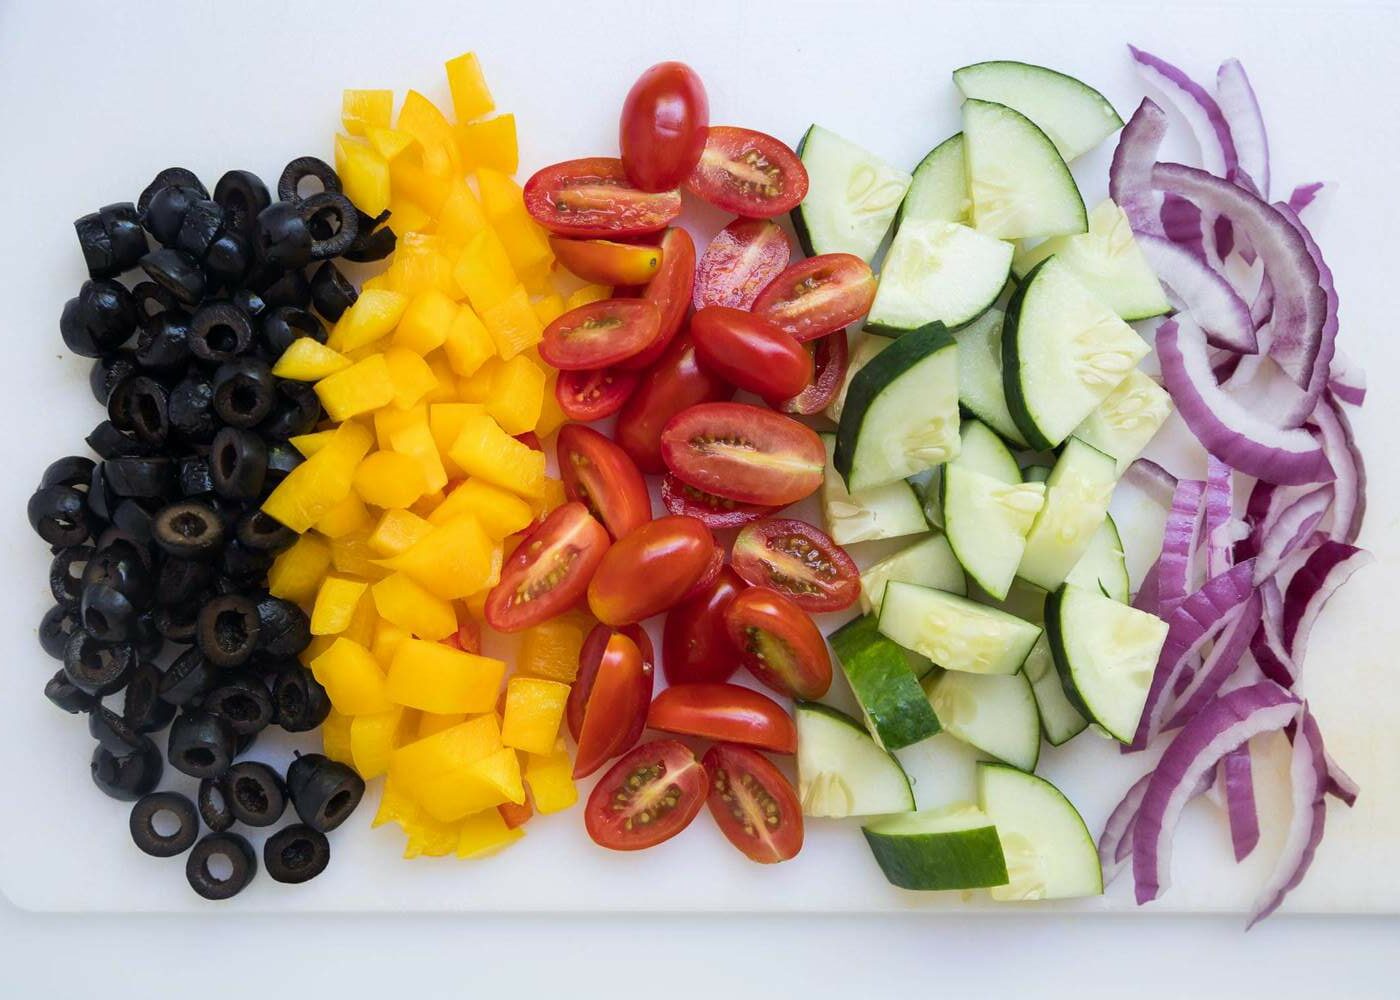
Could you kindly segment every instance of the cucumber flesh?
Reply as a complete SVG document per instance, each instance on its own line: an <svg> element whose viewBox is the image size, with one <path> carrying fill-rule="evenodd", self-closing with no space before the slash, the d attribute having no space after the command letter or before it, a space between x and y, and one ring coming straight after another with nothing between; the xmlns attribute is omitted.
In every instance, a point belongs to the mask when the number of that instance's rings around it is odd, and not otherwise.
<svg viewBox="0 0 1400 1000"><path fill-rule="evenodd" d="M896 217L896 230L906 221L939 221L967 224L971 217L971 205L966 178L964 144L962 134L956 133L928 153L913 172L912 182Z"/></svg>
<svg viewBox="0 0 1400 1000"><path fill-rule="evenodd" d="M907 583L892 582L887 585L879 619L881 633L946 669L985 674L1012 674L1019 669L1041 631L1039 627L995 609L978 604L964 597Z"/></svg>
<svg viewBox="0 0 1400 1000"><path fill-rule="evenodd" d="M1084 201L1065 162L1049 138L1028 118L1004 104L970 99L962 104L965 156L974 228L987 235L1001 239L1019 239L1083 233L1088 229Z"/></svg>
<svg viewBox="0 0 1400 1000"><path fill-rule="evenodd" d="M866 321L868 328L897 335L937 321L952 329L971 321L996 302L1009 277L1013 246L955 222L905 219L899 227L882 265L877 293Z"/></svg>
<svg viewBox="0 0 1400 1000"><path fill-rule="evenodd" d="M1106 515L1085 552L1067 576L1064 582L1089 589L1097 589L1106 596L1121 603L1128 603L1130 598L1130 583L1121 539L1112 515Z"/></svg>
<svg viewBox="0 0 1400 1000"><path fill-rule="evenodd" d="M1058 588L1087 552L1105 519L1116 480L1116 465L1112 459L1077 439L1071 439L1062 451L1046 483L1045 501L1028 534L1018 576L1048 591Z"/></svg>
<svg viewBox="0 0 1400 1000"><path fill-rule="evenodd" d="M960 460L946 466L942 476L940 497L945 528L950 545L964 569L990 595L999 599L1005 597L1021 563L1030 529L1045 500L1046 485L1038 483L1007 483L962 464Z"/></svg>
<svg viewBox="0 0 1400 1000"><path fill-rule="evenodd" d="M1014 455L999 436L983 423L977 420L963 420L960 429L961 445L958 456L949 464L985 475L1005 484L1021 484L1023 479L1019 465Z"/></svg>
<svg viewBox="0 0 1400 1000"><path fill-rule="evenodd" d="M1033 772L1039 759L1041 740L1041 727L1037 705L1031 685L1023 672L1006 675L980 675L954 671L944 671L924 681L928 700L946 732L965 743L1019 769Z"/></svg>
<svg viewBox="0 0 1400 1000"><path fill-rule="evenodd" d="M862 828L874 856L888 880L896 887L913 890L964 890L1005 885L1008 877L1000 839L992 821L977 807L965 802L951 806L884 818Z"/></svg>
<svg viewBox="0 0 1400 1000"><path fill-rule="evenodd" d="M1062 745L1087 728L1089 723L1066 696L1062 682L1053 662L1053 657L1046 637L1042 635L1030 652L1023 667L1023 672L1029 682L1037 706L1041 729L1047 742L1054 746Z"/></svg>
<svg viewBox="0 0 1400 1000"><path fill-rule="evenodd" d="M805 816L842 818L850 816L881 815L912 811L915 807L913 792L906 774L894 756L877 745L860 723L841 712L818 703L797 703L794 714L798 733L797 767L799 778L799 796Z"/></svg>
<svg viewBox="0 0 1400 1000"><path fill-rule="evenodd" d="M945 536L939 533L931 533L927 537L872 565L861 573L861 602L863 610L878 616L886 585L891 581L910 583L961 595L966 594L966 583L963 570L956 558Z"/></svg>
<svg viewBox="0 0 1400 1000"><path fill-rule="evenodd" d="M991 889L992 898L1001 901L1043 900L1101 895L1103 891L1103 879L1096 844L1080 814L1057 788L1042 778L1002 764L980 763L977 776L979 806L996 825L1008 870L1008 884Z"/></svg>
<svg viewBox="0 0 1400 1000"><path fill-rule="evenodd" d="M808 173L809 187L803 202L792 211L792 221L801 246L808 256L839 252L851 253L869 262L881 244L913 178L858 145L814 123L799 143L798 152Z"/></svg>
<svg viewBox="0 0 1400 1000"><path fill-rule="evenodd" d="M923 693L901 647L879 633L875 616L866 615L851 621L831 635L828 641L838 660L860 707L869 733L881 747L891 750L900 749L937 734L940 730L940 722Z"/></svg>
<svg viewBox="0 0 1400 1000"><path fill-rule="evenodd" d="M953 72L954 82L965 97L994 102L1013 108L1036 124L1050 139L1064 160L1069 161L1096 146L1125 124L1110 102L1097 90L1072 77L1044 67L1013 61L990 61L962 67Z"/></svg>
<svg viewBox="0 0 1400 1000"><path fill-rule="evenodd" d="M1002 341L1004 314L1000 309L990 308L976 320L955 332L954 336L958 345L959 399L961 406L985 423L1004 439L1020 449L1026 447L1026 443L1007 405L1002 368Z"/></svg>
<svg viewBox="0 0 1400 1000"><path fill-rule="evenodd" d="M834 422L839 423L841 414L852 379L869 361L893 343L893 339L862 331L856 337L850 348L848 365L841 388L826 409L825 414Z"/></svg>
<svg viewBox="0 0 1400 1000"><path fill-rule="evenodd" d="M1134 369L1084 420L1074 431L1075 436L1115 459L1119 476L1138 457L1171 414L1173 407L1170 395L1154 380L1138 369Z"/></svg>
<svg viewBox="0 0 1400 1000"><path fill-rule="evenodd" d="M828 451L821 494L821 500L827 532L837 544L846 545L858 542L894 538L927 532L928 526L919 499L913 487L903 480L851 493L832 463L835 444L834 435L821 435Z"/></svg>

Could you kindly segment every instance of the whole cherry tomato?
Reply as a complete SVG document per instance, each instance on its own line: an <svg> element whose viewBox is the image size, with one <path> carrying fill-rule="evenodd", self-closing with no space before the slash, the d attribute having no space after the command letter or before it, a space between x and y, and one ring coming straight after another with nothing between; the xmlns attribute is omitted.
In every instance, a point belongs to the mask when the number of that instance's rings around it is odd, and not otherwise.
<svg viewBox="0 0 1400 1000"><path fill-rule="evenodd" d="M676 188L685 180L698 162L704 149L709 116L707 95L699 76L685 63L670 61L657 64L644 71L629 91L623 104L619 132L621 158L629 180L644 192L659 192Z"/></svg>
<svg viewBox="0 0 1400 1000"><path fill-rule="evenodd" d="M658 694L648 710L647 726L652 729L718 741L744 744L774 753L793 754L797 748L797 728L792 718L784 708L768 696L741 685L725 683L701 683L669 687Z"/></svg>
<svg viewBox="0 0 1400 1000"><path fill-rule="evenodd" d="M786 399L800 393L813 376L813 359L798 341L769 322L748 312L723 306L708 306L698 310L691 321L691 334L699 363L716 375L738 387L768 398Z"/></svg>
<svg viewBox="0 0 1400 1000"><path fill-rule="evenodd" d="M681 336L675 340L656 364L647 372L619 412L613 439L632 457L643 473L660 474L666 470L661 451L661 433L668 421L678 413L698 403L729 399L733 393L732 387L699 366L690 336Z"/></svg>
<svg viewBox="0 0 1400 1000"><path fill-rule="evenodd" d="M745 588L745 583L732 568L725 566L708 587L671 609L666 618L662 638L662 665L668 684L677 685L726 681L739 667L739 652L730 639L724 616L725 610Z"/></svg>
<svg viewBox="0 0 1400 1000"><path fill-rule="evenodd" d="M618 625L637 622L668 609L684 599L708 573L714 572L715 543L709 529L701 522L689 517L666 516L642 525L616 542L594 572L588 588L588 604L594 616L605 624Z"/></svg>

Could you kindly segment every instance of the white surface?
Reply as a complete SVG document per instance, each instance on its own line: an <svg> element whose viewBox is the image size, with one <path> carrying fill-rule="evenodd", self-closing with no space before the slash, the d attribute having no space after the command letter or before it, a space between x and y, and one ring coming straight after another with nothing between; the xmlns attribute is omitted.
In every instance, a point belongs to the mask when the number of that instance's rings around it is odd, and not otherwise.
<svg viewBox="0 0 1400 1000"><path fill-rule="evenodd" d="M706 77L715 121L735 121L794 139L812 117L893 159L910 164L956 127L956 96L946 73L963 62L1010 55L1064 67L1101 86L1126 115L1142 94L1120 46L1130 38L1207 76L1217 59L1238 54L1249 68L1270 120L1279 187L1320 177L1340 184L1310 218L1338 277L1346 350L1370 369L1374 397L1356 423L1369 450L1396 413L1383 379L1394 358L1385 305L1388 263L1371 234L1394 230L1395 124L1361 97L1394 91L1383 69L1396 36L1393 11L1348 7L1321 17L1317 11L1139 7L1095 13L1083 5L990 5L938 7L806 5L775 31L748 6L714 2L681 14L671 5L631 4L591 13L558 3L482 10L443 4L437 13L391 14L389 5L345 5L313 14L298 6L203 7L135 18L95 7L78 20L36 4L0 12L1 132L9 143L0 168L11 238L0 244L0 266L13 277L7 303L13 361L0 372L14 474L4 486L14 581L0 623L12 667L4 673L0 733L10 770L0 848L0 886L20 905L56 909L198 909L177 868L137 854L125 838L125 809L93 792L85 776L88 740L81 726L53 711L37 693L52 667L33 644L33 628L45 607L45 557L17 514L43 465L74 447L100 414L85 390L86 364L61 355L56 312L83 276L70 219L104 202L134 197L155 170L178 161L212 181L224 168L247 165L270 177L294 154L328 151L343 85L418 87L445 99L440 60L470 47L480 53L499 103L519 116L525 167L612 146L616 108L634 73L660 57L684 57ZM331 871L307 887L281 891L265 878L224 909L947 910L957 902L899 894L882 883L852 824L811 824L808 847L796 862L770 870L748 865L703 821L672 844L638 857L607 855L582 838L575 813L532 824L526 841L487 863L398 862L395 831L340 830ZM1288 904L1296 911L1394 909L1397 877L1388 851L1400 826L1391 768L1400 745L1388 714L1398 688L1388 660L1398 629L1368 597L1396 592L1395 467L1373 457L1367 542L1382 560L1335 601L1312 643L1308 686L1334 754L1364 785L1357 810L1330 809L1329 832L1310 879ZM1218 818L1202 805L1182 833L1171 894L1153 909L1244 909L1268 856L1234 869ZM1094 828L1139 769L1085 737L1070 752L1100 756L1102 768L1048 758L1043 773L1062 782ZM1078 165L1088 199L1102 192L1107 149ZM1076 906L1132 911L1121 884L1110 897ZM921 800L933 794L934 774L925 772Z"/></svg>

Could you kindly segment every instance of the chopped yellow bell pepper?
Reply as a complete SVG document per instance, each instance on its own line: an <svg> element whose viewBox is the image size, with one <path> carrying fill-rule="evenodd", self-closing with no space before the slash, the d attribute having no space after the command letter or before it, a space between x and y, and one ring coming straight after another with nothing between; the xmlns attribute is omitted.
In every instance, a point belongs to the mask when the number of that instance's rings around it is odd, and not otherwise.
<svg viewBox="0 0 1400 1000"><path fill-rule="evenodd" d="M530 218L522 212L515 215L501 219L494 224L497 236L506 250L508 258L523 282L529 278L537 288L553 259L553 254L543 230Z"/></svg>
<svg viewBox="0 0 1400 1000"><path fill-rule="evenodd" d="M548 754L554 746L570 689L569 684L533 677L515 676L507 684L502 734L503 744L534 754Z"/></svg>
<svg viewBox="0 0 1400 1000"><path fill-rule="evenodd" d="M408 298L399 292L387 289L362 289L356 301L342 314L328 337L328 345L338 351L349 352L373 343L391 332L399 321L408 303Z"/></svg>
<svg viewBox="0 0 1400 1000"><path fill-rule="evenodd" d="M317 452L333 437L335 432L334 428L291 437L289 441L303 457L308 458Z"/></svg>
<svg viewBox="0 0 1400 1000"><path fill-rule="evenodd" d="M387 128L392 118L393 100L393 91L386 89L345 89L342 96L342 123L346 131L353 135L365 134L369 128Z"/></svg>
<svg viewBox="0 0 1400 1000"><path fill-rule="evenodd" d="M445 62L445 68L456 117L459 122L467 122L490 113L496 107L474 52L468 52Z"/></svg>
<svg viewBox="0 0 1400 1000"><path fill-rule="evenodd" d="M462 769L453 770L428 781L420 790L418 800L425 812L437 820L451 822L503 803L524 801L524 791L517 754L509 748L501 748Z"/></svg>
<svg viewBox="0 0 1400 1000"><path fill-rule="evenodd" d="M405 744L395 750L390 763L390 780L399 786L400 791L417 800L431 782L446 774L463 771L468 766L501 748L499 723L493 713L480 715L429 736Z"/></svg>
<svg viewBox="0 0 1400 1000"><path fill-rule="evenodd" d="M613 297L613 289L609 286L594 284L588 284L577 289L569 295L566 301L566 312L590 303L607 299Z"/></svg>
<svg viewBox="0 0 1400 1000"><path fill-rule="evenodd" d="M303 533L352 490L355 469L374 441L370 430L352 420L341 424L327 444L288 474L263 503L261 510L293 530ZM348 369L330 378L340 378L354 369Z"/></svg>
<svg viewBox="0 0 1400 1000"><path fill-rule="evenodd" d="M456 401L455 374L452 370L445 350L436 350L424 357L438 384L424 397L423 402L427 404Z"/></svg>
<svg viewBox="0 0 1400 1000"><path fill-rule="evenodd" d="M367 126L364 130L364 135L378 154L386 161L391 161L415 145L416 140L409 134L392 128L377 126ZM395 225L401 225L400 221L395 217Z"/></svg>
<svg viewBox="0 0 1400 1000"><path fill-rule="evenodd" d="M416 733L417 726L416 713L401 706L395 706L386 712L356 716L351 723L350 734L353 765L362 778L367 781L386 773L394 750L408 742Z"/></svg>
<svg viewBox="0 0 1400 1000"><path fill-rule="evenodd" d="M453 275L459 289L468 299L472 307L485 322L484 312L508 296L519 283L508 253L498 236L489 228L483 228L470 235L455 263Z"/></svg>
<svg viewBox="0 0 1400 1000"><path fill-rule="evenodd" d="M277 361L272 370L272 374L278 377L292 380L313 382L351 366L350 359L310 337L300 337L292 342Z"/></svg>
<svg viewBox="0 0 1400 1000"><path fill-rule="evenodd" d="M400 645L388 670L387 694L395 702L435 713L464 712L468 713L489 712L494 708L505 669L503 661L461 651L438 642L410 639ZM452 631L456 630L455 616Z"/></svg>
<svg viewBox="0 0 1400 1000"><path fill-rule="evenodd" d="M348 368L322 379L315 384L315 391L327 413L333 420L341 421L386 405L394 399L395 386L383 354L373 354Z"/></svg>
<svg viewBox="0 0 1400 1000"><path fill-rule="evenodd" d="M369 650L354 641L341 637L312 662L311 669L318 680L325 687L332 704L339 712L351 716L384 712L393 707L393 703L386 693L385 675Z"/></svg>
<svg viewBox="0 0 1400 1000"><path fill-rule="evenodd" d="M433 531L405 552L382 563L390 569L407 573L437 596L448 600L467 596L488 585L494 561L499 557L499 549L472 516L463 516L434 527Z"/></svg>
<svg viewBox="0 0 1400 1000"><path fill-rule="evenodd" d="M579 657L587 628L565 615L526 629L522 638L517 666L519 673L569 684L575 680L579 666Z"/></svg>
<svg viewBox="0 0 1400 1000"><path fill-rule="evenodd" d="M563 742L559 740L548 755L528 754L523 778L528 785L535 808L542 815L561 811L574 805L578 799L578 793L572 777L573 765Z"/></svg>
<svg viewBox="0 0 1400 1000"><path fill-rule="evenodd" d="M371 651L377 661L381 663L391 662L399 644L411 637L408 631L381 617L376 626Z"/></svg>
<svg viewBox="0 0 1400 1000"><path fill-rule="evenodd" d="M536 423L535 432L538 438L545 438L566 423L569 419L560 406L557 395L558 372L550 368L546 373L546 383L544 389L540 416Z"/></svg>
<svg viewBox="0 0 1400 1000"><path fill-rule="evenodd" d="M465 179L457 178L452 182L440 209L435 230L440 239L449 246L457 248L458 255L474 235L481 231L489 229L489 225L478 199L468 186Z"/></svg>
<svg viewBox="0 0 1400 1000"><path fill-rule="evenodd" d="M389 206L391 185L389 163L371 144L346 136L336 136L334 147L334 168L342 183L343 194L362 212L370 216L376 216Z"/></svg>
<svg viewBox="0 0 1400 1000"><path fill-rule="evenodd" d="M410 860L421 856L436 857L444 857L454 853L460 843L460 824L453 822L441 822L421 812L412 822L404 826L407 837L403 858Z"/></svg>
<svg viewBox="0 0 1400 1000"><path fill-rule="evenodd" d="M417 352L401 347L390 347L383 354L394 388L393 404L401 410L412 407L437 385L437 380L429 366Z"/></svg>
<svg viewBox="0 0 1400 1000"><path fill-rule="evenodd" d="M328 538L334 539L353 533L367 531L373 523L372 517L359 496L353 492L348 494L339 502L330 508L314 525L315 530Z"/></svg>
<svg viewBox="0 0 1400 1000"><path fill-rule="evenodd" d="M477 478L471 478L460 484L427 519L433 525L446 523L465 513L472 514L491 538L501 539L524 529L534 520L533 512L527 503L512 493Z"/></svg>
<svg viewBox="0 0 1400 1000"><path fill-rule="evenodd" d="M401 429L423 423L427 420L428 406L422 403L403 409L387 406L375 411L373 417L376 445L380 451L394 451L392 444L393 434Z"/></svg>
<svg viewBox="0 0 1400 1000"><path fill-rule="evenodd" d="M269 592L272 596L302 604L312 601L316 595L321 579L329 567L331 558L330 547L325 540L311 534L302 534L291 546L277 556L268 572L267 584Z"/></svg>
<svg viewBox="0 0 1400 1000"><path fill-rule="evenodd" d="M394 346L408 348L423 357L443 344L460 307L452 298L435 288L417 294L409 303L395 331L391 342Z"/></svg>
<svg viewBox="0 0 1400 1000"><path fill-rule="evenodd" d="M446 458L449 450L459 434L463 425L469 417L485 415L485 406L479 403L448 402L431 404L428 408L428 416L431 433L440 453Z"/></svg>
<svg viewBox="0 0 1400 1000"><path fill-rule="evenodd" d="M390 451L379 451L367 456L356 469L354 476L354 488L365 502L383 508L399 508L409 506L428 489L421 464L413 457Z"/></svg>
<svg viewBox="0 0 1400 1000"><path fill-rule="evenodd" d="M376 609L382 618L406 630L413 635L425 640L439 640L455 633L458 627L455 613L450 603L438 598L403 573L394 573L373 585L372 592ZM395 650L395 659L405 647L401 642Z"/></svg>
<svg viewBox="0 0 1400 1000"><path fill-rule="evenodd" d="M367 586L365 581L329 574L321 583L310 618L310 630L312 635L332 635L341 633L348 627Z"/></svg>
<svg viewBox="0 0 1400 1000"><path fill-rule="evenodd" d="M333 760L353 766L350 730L353 718L331 709L321 724L322 750L323 754Z"/></svg>
<svg viewBox="0 0 1400 1000"><path fill-rule="evenodd" d="M388 575L390 571L378 563L376 554L369 547L366 533L354 533L331 541L331 551L332 565L336 572L369 580L378 580Z"/></svg>
<svg viewBox="0 0 1400 1000"><path fill-rule="evenodd" d="M417 90L409 90L401 107L396 125L398 129L412 135L424 149L425 166L430 163L432 152L439 151L450 158L450 173L457 176L462 173L460 158L452 125L438 107Z"/></svg>
<svg viewBox="0 0 1400 1000"><path fill-rule="evenodd" d="M381 620L379 616L373 600L367 595L356 604L351 621L340 635L367 649L371 648Z"/></svg>
<svg viewBox="0 0 1400 1000"><path fill-rule="evenodd" d="M544 489L540 497L532 504L538 517L551 512L564 504L567 500L567 495L561 480L547 477L544 483Z"/></svg>
<svg viewBox="0 0 1400 1000"><path fill-rule="evenodd" d="M480 369L487 360L495 356L495 344L489 332L471 307L463 304L448 330L444 350L452 371L457 375L470 376Z"/></svg>
<svg viewBox="0 0 1400 1000"><path fill-rule="evenodd" d="M396 193L391 200L389 208L395 231L416 232L431 227L433 223L433 215L407 194ZM362 283L362 290L371 287L397 291L392 275L386 270ZM391 179L399 168L394 165L401 160L391 161ZM401 162L406 162L409 158L403 157ZM399 180L394 180L395 185L399 185ZM372 287L370 281L376 282Z"/></svg>
<svg viewBox="0 0 1400 1000"><path fill-rule="evenodd" d="M395 430L391 433L390 442L395 452L411 457L420 464L426 486L425 494L440 491L447 481L447 475L437 446L427 421L422 421Z"/></svg>
<svg viewBox="0 0 1400 1000"><path fill-rule="evenodd" d="M459 294L453 275L453 260L446 254L447 245L436 237L419 232L408 232L399 242L388 271L391 285L399 293L412 298L425 291L433 290L452 295Z"/></svg>
<svg viewBox="0 0 1400 1000"><path fill-rule="evenodd" d="M488 416L468 417L449 451L450 458L468 475L478 477L524 497L539 497L544 490L545 470L545 456L507 434Z"/></svg>
<svg viewBox="0 0 1400 1000"><path fill-rule="evenodd" d="M531 306L525 288L518 283L505 297L486 309L479 312L480 317L495 343L497 352L502 359L509 359L540 342L543 332L543 327Z"/></svg>
<svg viewBox="0 0 1400 1000"><path fill-rule="evenodd" d="M433 713L420 711L417 732L417 736L420 740L429 737L467 721L467 713Z"/></svg>
<svg viewBox="0 0 1400 1000"><path fill-rule="evenodd" d="M517 355L501 364L495 372L490 396L485 403L487 411L507 434L514 436L533 430L538 421L543 404L545 372L524 355Z"/></svg>
<svg viewBox="0 0 1400 1000"><path fill-rule="evenodd" d="M551 322L566 311L563 297L553 291L538 298L532 299L531 306L540 322L547 327Z"/></svg>
<svg viewBox="0 0 1400 1000"><path fill-rule="evenodd" d="M380 556L387 557L405 551L431 531L432 525L426 520L404 509L389 509L384 512L368 538L368 546Z"/></svg>
<svg viewBox="0 0 1400 1000"><path fill-rule="evenodd" d="M298 655L299 661L305 666L309 668L320 655L330 648L340 636L313 636L308 644Z"/></svg>
<svg viewBox="0 0 1400 1000"><path fill-rule="evenodd" d="M520 186L506 173L487 167L479 167L475 172L481 204L487 218L494 224L503 220L526 214L523 207L523 192Z"/></svg>
<svg viewBox="0 0 1400 1000"><path fill-rule="evenodd" d="M469 170L485 167L507 174L514 174L518 168L519 162L516 122L513 114L505 113L489 119L456 125L456 133L464 167Z"/></svg>
<svg viewBox="0 0 1400 1000"><path fill-rule="evenodd" d="M493 391L496 373L503 362L498 357L492 356L474 374L457 379L457 398L462 401L484 405L490 398Z"/></svg>
<svg viewBox="0 0 1400 1000"><path fill-rule="evenodd" d="M385 780L378 808L371 824L372 829L390 822L396 823L406 831L417 822L421 814L421 810L413 800L390 775Z"/></svg>
<svg viewBox="0 0 1400 1000"><path fill-rule="evenodd" d="M463 818L459 830L459 842L455 856L460 859L473 859L487 856L504 848L525 836L524 827L510 828L496 809L487 809Z"/></svg>

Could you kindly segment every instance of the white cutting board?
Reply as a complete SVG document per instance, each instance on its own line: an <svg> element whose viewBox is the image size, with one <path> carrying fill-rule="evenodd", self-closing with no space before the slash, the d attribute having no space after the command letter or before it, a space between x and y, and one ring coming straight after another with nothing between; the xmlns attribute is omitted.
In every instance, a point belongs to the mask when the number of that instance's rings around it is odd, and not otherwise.
<svg viewBox="0 0 1400 1000"><path fill-rule="evenodd" d="M1328 193L1306 216L1338 277L1343 346L1370 371L1371 401L1353 419L1370 460L1370 511L1362 541L1380 558L1332 602L1312 638L1303 691L1312 701L1333 754L1364 789L1355 810L1329 805L1327 838L1287 911L1400 912L1400 798L1397 793L1400 616L1388 604L1400 590L1399 475L1383 437L1400 419L1388 373L1397 360L1393 316L1394 169L1400 150L1393 114L1395 10L1314 4L1308 10L1251 5L783 3L471 4L444 2L394 16L391 4L355 2L317 8L245 0L235 5L95 6L80 15L56 5L7 6L0 14L0 189L5 200L0 268L7 276L0 400L8 471L0 490L9 571L0 603L0 803L0 889L19 906L41 910L212 910L186 888L181 862L146 858L127 839L127 808L96 792L86 774L91 743L81 723L50 707L40 689L57 665L38 650L34 629L47 606L47 555L22 518L26 498L49 460L74 451L101 413L86 389L87 362L66 355L56 330L59 310L84 276L70 220L107 202L132 199L160 167L191 166L210 184L224 168L250 167L271 180L293 155L329 155L342 86L416 87L446 103L441 61L468 48L479 53L500 107L518 114L525 171L558 159L614 151L617 109L633 77L653 61L678 57L698 68L709 89L713 121L755 127L794 141L813 119L908 167L959 126L950 69L985 58L1017 58L1058 67L1103 89L1126 118L1143 94L1122 47L1131 40L1209 80L1220 59L1238 55L1249 69L1271 129L1276 197L1302 181L1327 180ZM766 869L743 860L704 815L677 840L637 856L606 853L586 839L579 810L531 822L524 841L488 861L398 860L403 838L395 828L367 829L379 791L374 783L360 812L333 837L333 864L324 876L295 890L262 877L224 909L283 911L834 911L1009 912L982 899L902 893L884 883L854 822L811 821L800 857ZM1176 844L1173 886L1160 903L1136 909L1125 877L1101 899L1029 907L1033 913L1244 911L1272 862L1288 807L1278 771L1259 757L1266 838L1248 864L1233 865L1223 816L1205 800L1191 806ZM1040 771L1071 796L1096 834L1113 803L1146 765L1088 733L1061 750L1046 749ZM904 753L922 806L971 795L971 759L944 736ZM1075 166L1089 204L1104 194L1111 142ZM253 755L284 764L291 742L268 739ZM695 213L702 238L723 222L715 213ZM1178 133L1167 152L1189 157L1190 142Z"/></svg>

